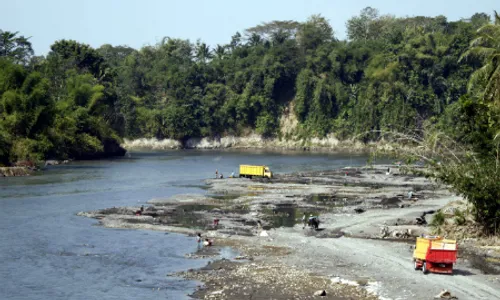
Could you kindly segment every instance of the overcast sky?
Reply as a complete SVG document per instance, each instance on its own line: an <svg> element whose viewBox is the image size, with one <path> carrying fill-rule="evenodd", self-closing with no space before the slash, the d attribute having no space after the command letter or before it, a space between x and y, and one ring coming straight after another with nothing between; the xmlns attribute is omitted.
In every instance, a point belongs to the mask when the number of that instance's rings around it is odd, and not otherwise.
<svg viewBox="0 0 500 300"><path fill-rule="evenodd" d="M267 21L278 20L288 20L305 21L310 15L321 14L329 20L338 38L346 38L345 22L365 7L369 6L379 9L381 14L390 14L398 16L432 16L445 15L450 21L469 17L478 11L492 14L494 10L500 10L500 0L415 0L410 1L400 0L271 0L212 0L208 1L200 0L72 0L0 0L0 30L19 31L21 35L30 36L37 55L46 54L54 41L61 39L72 39L98 47L103 44L126 45L136 48L157 42L164 36L194 40L200 39L211 45L228 43L234 33Z"/></svg>

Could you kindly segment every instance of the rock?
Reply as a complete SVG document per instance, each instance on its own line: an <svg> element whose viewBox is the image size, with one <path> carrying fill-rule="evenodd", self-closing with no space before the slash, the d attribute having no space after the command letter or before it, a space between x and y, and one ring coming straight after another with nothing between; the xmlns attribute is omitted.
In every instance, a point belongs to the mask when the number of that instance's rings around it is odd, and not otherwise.
<svg viewBox="0 0 500 300"><path fill-rule="evenodd" d="M396 230L392 232L392 237L397 238L399 238L404 234L400 231Z"/></svg>
<svg viewBox="0 0 500 300"><path fill-rule="evenodd" d="M267 237L270 235L266 232L268 231L263 230L260 234L261 237Z"/></svg>
<svg viewBox="0 0 500 300"><path fill-rule="evenodd" d="M233 259L238 260L242 260L249 259L249 257L247 256L237 256Z"/></svg>
<svg viewBox="0 0 500 300"><path fill-rule="evenodd" d="M325 290L319 290L317 291L312 295L317 296L326 296L327 294Z"/></svg>
<svg viewBox="0 0 500 300"><path fill-rule="evenodd" d="M332 284L341 284L341 279L340 277L336 277L331 279Z"/></svg>
<svg viewBox="0 0 500 300"><path fill-rule="evenodd" d="M59 165L60 163L60 161L56 160L48 160L45 162L45 166L55 165Z"/></svg>
<svg viewBox="0 0 500 300"><path fill-rule="evenodd" d="M439 294L434 297L436 299L459 299L456 296L452 295L449 291L445 289L446 290L442 290Z"/></svg>

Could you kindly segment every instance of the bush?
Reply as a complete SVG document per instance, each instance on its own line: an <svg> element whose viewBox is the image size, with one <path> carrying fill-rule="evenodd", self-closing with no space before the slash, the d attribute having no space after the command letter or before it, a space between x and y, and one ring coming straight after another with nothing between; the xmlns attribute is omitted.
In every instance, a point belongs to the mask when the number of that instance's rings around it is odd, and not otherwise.
<svg viewBox="0 0 500 300"><path fill-rule="evenodd" d="M457 208L454 212L454 221L456 225L460 226L465 225L466 221L465 212Z"/></svg>
<svg viewBox="0 0 500 300"><path fill-rule="evenodd" d="M451 167L444 167L439 169L440 177L445 183L450 184L455 191L464 196L474 207L474 220L484 226L485 233L494 233L499 228L500 210L500 185L497 183L500 182L500 170L497 170L497 162L493 159L488 159L484 158L478 164L474 161L465 161L459 165Z"/></svg>
<svg viewBox="0 0 500 300"><path fill-rule="evenodd" d="M435 229L439 229L442 225L444 225L446 220L445 217L444 213L442 211L438 211L438 212L434 214L433 218L429 225Z"/></svg>

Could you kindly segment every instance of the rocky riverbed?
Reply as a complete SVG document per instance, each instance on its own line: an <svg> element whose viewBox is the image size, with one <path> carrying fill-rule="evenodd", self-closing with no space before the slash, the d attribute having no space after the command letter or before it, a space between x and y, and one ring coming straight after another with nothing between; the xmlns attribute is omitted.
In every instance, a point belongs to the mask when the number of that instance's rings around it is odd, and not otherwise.
<svg viewBox="0 0 500 300"><path fill-rule="evenodd" d="M429 232L429 227L417 225L416 218L424 212L450 207L461 201L460 197L451 195L446 188L435 184L420 176L405 172L406 169L393 166L377 166L364 168L350 168L321 172L281 175L271 180L254 180L235 178L205 180L204 195L180 195L163 199L151 199L140 216L134 215L141 207L110 208L78 214L98 219L102 226L117 228L132 228L171 231L193 235L200 231L203 237L214 241L212 253L194 253L193 257L213 256L213 262L201 270L191 270L177 275L202 281L206 284L194 294L194 298L222 299L307 299L321 293L328 299L370 299L378 297L389 299L430 299L443 289L447 289L461 299L499 299L500 277L495 261L498 249L487 251L482 268L473 254L461 255L455 267L455 276L446 276L435 274L424 275L412 269L412 247L416 236ZM242 253L240 259L218 259L217 250L229 246ZM321 222L318 231L302 225L301 218L305 215L318 215ZM213 219L218 219L219 223L214 226Z"/></svg>

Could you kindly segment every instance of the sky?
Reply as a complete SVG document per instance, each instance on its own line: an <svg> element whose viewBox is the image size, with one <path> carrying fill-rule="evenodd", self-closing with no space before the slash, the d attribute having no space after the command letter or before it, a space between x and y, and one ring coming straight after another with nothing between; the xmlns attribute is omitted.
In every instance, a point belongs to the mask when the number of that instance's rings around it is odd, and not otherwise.
<svg viewBox="0 0 500 300"><path fill-rule="evenodd" d="M165 37L188 39L194 42L199 39L212 46L228 43L236 31L242 32L247 28L273 20L289 20L304 21L313 14L320 14L330 21L337 38L344 39L346 35L345 22L368 6L379 9L381 14L390 14L401 17L406 16L433 16L444 15L451 21L467 18L478 12L492 14L494 10L500 10L500 0L312 0L176 0L0 0L0 29L7 31L19 31L20 35L29 36L36 54L45 56L50 50L50 45L61 39L71 39L88 44L96 48L104 44L125 45L135 48L154 44Z"/></svg>

